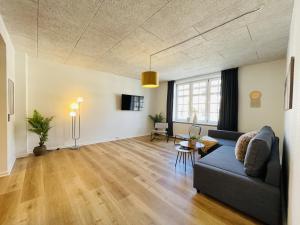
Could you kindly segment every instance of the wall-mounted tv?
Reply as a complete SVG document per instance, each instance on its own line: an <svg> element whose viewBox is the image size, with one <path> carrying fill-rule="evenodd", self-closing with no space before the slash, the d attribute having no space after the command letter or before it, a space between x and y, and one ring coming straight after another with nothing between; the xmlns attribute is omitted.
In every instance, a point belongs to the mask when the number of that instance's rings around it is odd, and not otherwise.
<svg viewBox="0 0 300 225"><path fill-rule="evenodd" d="M122 94L121 105L121 110L142 111L141 110L143 109L144 105L144 96L140 96L130 95Z"/></svg>

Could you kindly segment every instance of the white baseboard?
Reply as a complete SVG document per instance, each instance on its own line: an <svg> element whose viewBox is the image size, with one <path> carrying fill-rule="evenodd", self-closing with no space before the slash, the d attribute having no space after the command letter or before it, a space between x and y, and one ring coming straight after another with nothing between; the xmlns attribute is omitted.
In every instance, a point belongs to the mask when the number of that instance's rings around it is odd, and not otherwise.
<svg viewBox="0 0 300 225"><path fill-rule="evenodd" d="M81 146L91 145L101 143L114 141L127 139L132 138L141 137L150 135L148 132L147 134L143 134L134 136L132 136L117 138L105 139L90 141L82 142L78 141L78 145ZM47 150L55 150L60 149L71 148L75 145L70 144L66 144L68 145L56 146L48 147Z"/></svg>
<svg viewBox="0 0 300 225"><path fill-rule="evenodd" d="M79 140L78 145L81 146L91 145L95 144L107 142L121 140L132 138L141 137L150 135L151 134L147 133L145 134L144 134L133 136L124 137L118 138L104 139L91 141L81 142ZM51 150L49 151L60 149L71 148L75 145L70 144L66 144L68 145L54 146L48 147L47 150ZM21 158L29 156L29 155L34 152L31 151L27 151L29 152L19 154L16 158Z"/></svg>
<svg viewBox="0 0 300 225"><path fill-rule="evenodd" d="M8 170L3 172L0 172L0 177L9 176L10 175L15 163L15 159L16 160L15 158L13 161L9 166Z"/></svg>
<svg viewBox="0 0 300 225"><path fill-rule="evenodd" d="M0 172L0 177L9 176L11 174L7 171L3 172Z"/></svg>
<svg viewBox="0 0 300 225"><path fill-rule="evenodd" d="M31 153L27 152L26 153L22 153L17 155L16 158L19 159L17 158L22 158L26 157Z"/></svg>

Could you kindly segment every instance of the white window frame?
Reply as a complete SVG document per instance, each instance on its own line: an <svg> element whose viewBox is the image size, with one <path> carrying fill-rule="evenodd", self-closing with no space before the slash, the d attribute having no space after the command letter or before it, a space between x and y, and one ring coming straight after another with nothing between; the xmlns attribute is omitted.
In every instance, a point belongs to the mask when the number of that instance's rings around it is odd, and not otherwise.
<svg viewBox="0 0 300 225"><path fill-rule="evenodd" d="M200 121L198 117L198 119L197 123L200 124L204 124L216 126L218 122L209 121L210 108L211 98L210 100L211 95L210 93L211 85L211 81L217 79L221 79L221 73L214 73L216 74L212 74L194 78L176 81L175 85L174 96L174 103L173 118L175 118L175 122L190 123L192 123L193 118L191 118L193 115L193 108L192 104L193 94L193 84L198 82L205 81L207 82L206 95L206 100L205 104L206 106L206 110L205 114L206 116L206 120L204 121ZM178 113L177 109L178 105L177 106L178 97L177 92L178 94L178 86L181 85L186 85L188 84L189 86L189 111L188 113L189 115L187 119L178 119Z"/></svg>

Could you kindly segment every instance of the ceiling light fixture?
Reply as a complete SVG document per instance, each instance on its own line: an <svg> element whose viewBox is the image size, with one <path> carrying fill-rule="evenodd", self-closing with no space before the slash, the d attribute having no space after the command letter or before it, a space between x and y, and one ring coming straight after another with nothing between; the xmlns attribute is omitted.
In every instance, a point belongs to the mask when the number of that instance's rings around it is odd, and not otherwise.
<svg viewBox="0 0 300 225"><path fill-rule="evenodd" d="M187 42L198 37L210 32L225 25L238 19L245 16L256 12L260 10L264 7L264 5L260 6L260 7L242 14L221 24L207 30L203 32L189 38L185 40L180 42L161 50L151 54L149 57L150 58L149 62L150 61L149 71L142 72L141 77L141 83L143 87L148 88L154 88L159 87L159 76L158 72L154 71L153 72L151 68L151 64L152 56L153 56L177 46Z"/></svg>
<svg viewBox="0 0 300 225"><path fill-rule="evenodd" d="M159 86L159 74L156 72L151 70L151 59L152 55L150 55L150 62L149 71L142 72L141 78L142 86L146 88L155 88Z"/></svg>

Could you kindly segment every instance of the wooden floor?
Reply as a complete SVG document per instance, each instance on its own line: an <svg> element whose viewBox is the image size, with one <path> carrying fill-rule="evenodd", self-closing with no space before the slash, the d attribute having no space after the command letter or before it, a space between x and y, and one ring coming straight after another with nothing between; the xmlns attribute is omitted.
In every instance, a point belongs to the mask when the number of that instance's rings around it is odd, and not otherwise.
<svg viewBox="0 0 300 225"><path fill-rule="evenodd" d="M19 159L16 162L11 176L0 178L0 224L25 224L40 225L81 224L91 225L96 224L118 224L122 225L133 224L141 225L146 224L178 225L205 224L259 224L253 220L218 202L196 192L192 186L192 169L190 165L185 174L182 163L175 170L174 166L176 155L172 141L168 143L161 141L150 142L148 137L136 138L104 143L82 147L79 151L65 149L65 150L52 151L41 157L30 157Z"/></svg>

